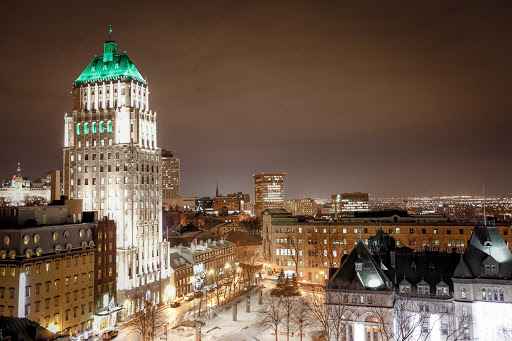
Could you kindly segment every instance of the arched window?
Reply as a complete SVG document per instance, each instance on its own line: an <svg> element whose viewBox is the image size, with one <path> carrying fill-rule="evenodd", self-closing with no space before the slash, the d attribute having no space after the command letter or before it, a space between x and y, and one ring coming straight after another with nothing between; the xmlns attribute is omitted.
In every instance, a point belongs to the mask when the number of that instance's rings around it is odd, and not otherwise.
<svg viewBox="0 0 512 341"><path fill-rule="evenodd" d="M85 135L89 134L89 123L85 123L84 126L84 134L87 134Z"/></svg>
<svg viewBox="0 0 512 341"><path fill-rule="evenodd" d="M466 288L461 288L461 298L463 299L467 299L467 292Z"/></svg>
<svg viewBox="0 0 512 341"><path fill-rule="evenodd" d="M95 134L97 133L97 124L98 123L94 122L92 124L92 133Z"/></svg>
<svg viewBox="0 0 512 341"><path fill-rule="evenodd" d="M110 134L112 131L112 121L108 121L107 128L107 130Z"/></svg>
<svg viewBox="0 0 512 341"><path fill-rule="evenodd" d="M365 341L378 341L379 339L379 333L378 322L377 318L371 315L370 315L365 318Z"/></svg>
<svg viewBox="0 0 512 341"><path fill-rule="evenodd" d="M81 135L81 123L78 123L77 126L77 135Z"/></svg>
<svg viewBox="0 0 512 341"><path fill-rule="evenodd" d="M100 122L100 133L104 133L104 122Z"/></svg>
<svg viewBox="0 0 512 341"><path fill-rule="evenodd" d="M500 289L500 301L504 301L504 289Z"/></svg>

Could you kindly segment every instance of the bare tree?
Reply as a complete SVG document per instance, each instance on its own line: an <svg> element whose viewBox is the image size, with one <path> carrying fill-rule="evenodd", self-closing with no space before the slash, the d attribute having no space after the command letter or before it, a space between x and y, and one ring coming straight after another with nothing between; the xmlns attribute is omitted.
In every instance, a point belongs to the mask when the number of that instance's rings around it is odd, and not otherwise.
<svg viewBox="0 0 512 341"><path fill-rule="evenodd" d="M281 297L282 322L286 330L287 341L289 341L290 335L290 329L292 325L292 323L294 312L295 307L294 300L289 297Z"/></svg>
<svg viewBox="0 0 512 341"><path fill-rule="evenodd" d="M340 292L336 291L329 291L327 294L330 296L328 302L336 302L339 304L329 304L327 308L328 312L329 320L328 319L329 324L330 338L332 340L340 341L344 339L349 322L353 320L356 314L357 307L349 304L343 304L344 297L345 295Z"/></svg>
<svg viewBox="0 0 512 341"><path fill-rule="evenodd" d="M314 323L319 326L322 330L326 337L330 337L330 324L329 313L327 308L325 290L317 291L312 291L305 293L305 297L309 307L311 308L310 312L312 316Z"/></svg>
<svg viewBox="0 0 512 341"><path fill-rule="evenodd" d="M260 311L262 317L258 323L260 327L265 329L269 328L272 329L275 335L275 340L278 341L278 335L279 327L282 321L281 300L280 298L271 295L267 295L264 306Z"/></svg>
<svg viewBox="0 0 512 341"><path fill-rule="evenodd" d="M149 301L145 301L143 295L136 295L133 301L137 303L136 311L133 318L126 323L126 326L130 333L134 333L139 335L141 340L146 341L155 341L155 332L166 323L165 314L156 305Z"/></svg>
<svg viewBox="0 0 512 341"><path fill-rule="evenodd" d="M294 265L295 269L295 273L298 274L299 261L300 255L300 250L302 249L303 235L299 233L297 228L290 228L286 233L285 237L280 239L279 245L286 250L284 255L280 255L291 259Z"/></svg>
<svg viewBox="0 0 512 341"><path fill-rule="evenodd" d="M498 335L500 338L500 340L507 341L512 341L512 327L510 327L502 326L498 331Z"/></svg>
<svg viewBox="0 0 512 341"><path fill-rule="evenodd" d="M344 240L343 235L338 232L333 232L333 230L329 225L329 228L325 228L324 230L313 233L308 237L308 244L312 245L311 251L312 255L317 259L319 265L323 267L325 262L327 262L327 268L339 267L340 261L343 255L343 250Z"/></svg>
<svg viewBox="0 0 512 341"><path fill-rule="evenodd" d="M256 254L252 252L245 248L242 247L237 249L235 256L235 260L239 263L239 266L242 270L242 275L244 279L250 285L254 276L260 267L257 265L257 261Z"/></svg>
<svg viewBox="0 0 512 341"><path fill-rule="evenodd" d="M307 300L303 299L304 298L300 298L296 301L295 310L292 319L293 326L297 327L295 330L299 333L300 341L302 341L305 329L313 324L313 320L311 316L311 308Z"/></svg>
<svg viewBox="0 0 512 341"><path fill-rule="evenodd" d="M389 296L375 298L372 306L368 309L372 314L379 331L385 340L407 341L418 341L427 339L431 334L433 330L432 325L443 328L443 323L448 323L447 334L445 335L447 340L457 336L463 335L464 329L462 324L450 322L454 317L453 312L450 308L451 302L428 301L424 300L416 300L405 297L392 297L393 302L391 306L388 305Z"/></svg>

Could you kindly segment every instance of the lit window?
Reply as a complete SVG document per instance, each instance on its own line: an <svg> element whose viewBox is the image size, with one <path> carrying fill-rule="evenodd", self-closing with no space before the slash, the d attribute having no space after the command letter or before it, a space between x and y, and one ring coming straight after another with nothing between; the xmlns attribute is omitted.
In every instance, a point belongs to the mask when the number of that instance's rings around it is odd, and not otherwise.
<svg viewBox="0 0 512 341"><path fill-rule="evenodd" d="M104 133L104 122L100 122L100 133Z"/></svg>
<svg viewBox="0 0 512 341"><path fill-rule="evenodd" d="M112 131L112 121L108 121L107 128L107 130L110 134Z"/></svg>
<svg viewBox="0 0 512 341"><path fill-rule="evenodd" d="M98 123L94 122L92 124L92 133L95 134L97 133L97 124Z"/></svg>
<svg viewBox="0 0 512 341"><path fill-rule="evenodd" d="M81 135L81 123L78 123L77 126L77 135Z"/></svg>
<svg viewBox="0 0 512 341"><path fill-rule="evenodd" d="M89 134L89 123L85 123L84 126L84 134L87 134L85 135Z"/></svg>

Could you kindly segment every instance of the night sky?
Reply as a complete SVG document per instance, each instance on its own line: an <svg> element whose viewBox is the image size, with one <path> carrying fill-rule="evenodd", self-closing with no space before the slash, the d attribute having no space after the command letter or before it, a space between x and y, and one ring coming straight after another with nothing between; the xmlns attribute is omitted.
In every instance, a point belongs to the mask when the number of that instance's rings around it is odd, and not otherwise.
<svg viewBox="0 0 512 341"><path fill-rule="evenodd" d="M96 54L100 56L110 23L120 52L126 51L143 76L147 75L150 87L150 108L158 113L158 144L182 159L182 196L214 195L217 181L221 192L243 191L254 195L253 174L264 172L285 172L286 198L327 197L332 193L350 191L370 192L372 196L478 194L483 184L490 195L512 193L511 129L512 125L512 2L487 1L402 1L167 1L159 3L151 1L49 2L10 1L2 4L1 18L0 86L2 155L0 165L0 179L14 175L17 162L22 162L24 176L38 177L46 170L62 168L64 113L71 109L71 85Z"/></svg>

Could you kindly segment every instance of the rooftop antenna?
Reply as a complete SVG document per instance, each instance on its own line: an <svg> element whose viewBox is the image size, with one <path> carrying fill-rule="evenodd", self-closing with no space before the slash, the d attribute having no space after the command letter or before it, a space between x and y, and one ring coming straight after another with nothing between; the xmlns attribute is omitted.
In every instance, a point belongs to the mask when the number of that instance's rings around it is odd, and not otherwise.
<svg viewBox="0 0 512 341"><path fill-rule="evenodd" d="M482 188L483 198L483 207L484 223L484 228L486 225L486 211L485 194L485 187L483 184Z"/></svg>
<svg viewBox="0 0 512 341"><path fill-rule="evenodd" d="M109 40L111 40L112 30L111 23L109 26Z"/></svg>

